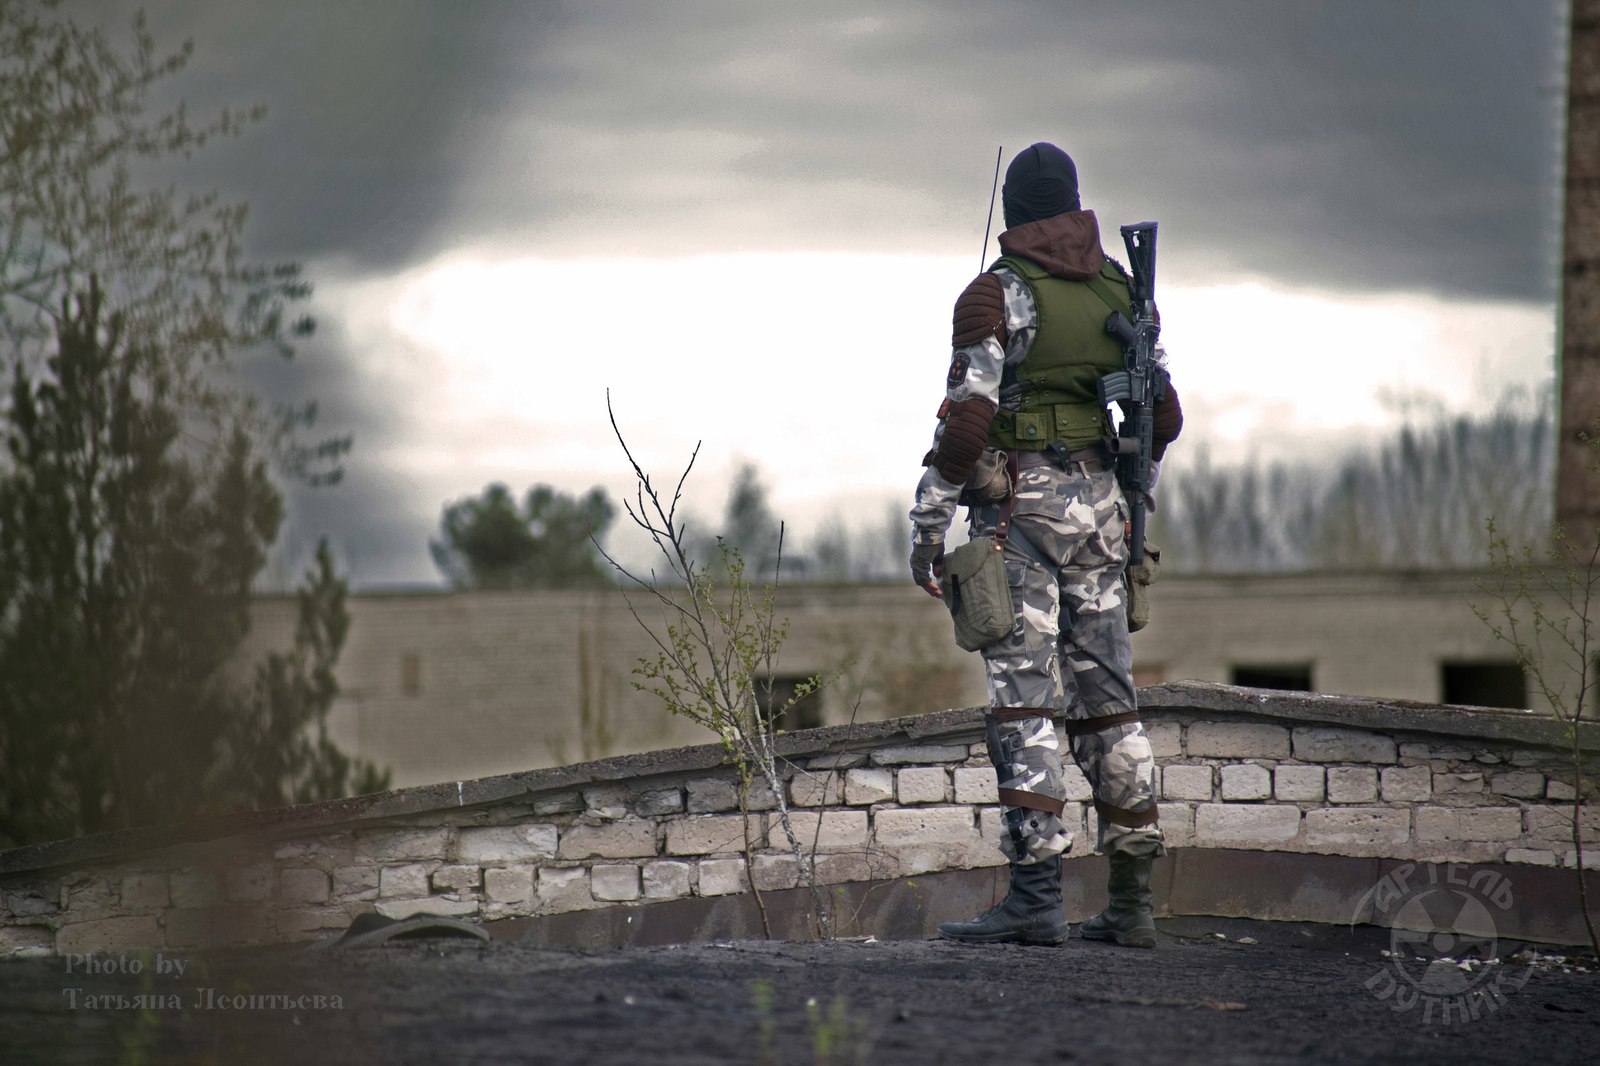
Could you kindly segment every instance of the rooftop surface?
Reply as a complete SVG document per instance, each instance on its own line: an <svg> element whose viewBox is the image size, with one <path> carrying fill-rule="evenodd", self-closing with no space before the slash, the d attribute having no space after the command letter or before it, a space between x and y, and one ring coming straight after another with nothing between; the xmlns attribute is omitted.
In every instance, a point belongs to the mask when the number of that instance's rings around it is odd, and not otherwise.
<svg viewBox="0 0 1600 1066"><path fill-rule="evenodd" d="M684 1064L1157 1062L1164 1063L1436 1062L1589 1061L1600 1042L1600 975L1592 961L1509 942L1414 944L1385 929L1206 918L1162 919L1159 950L1139 951L1071 939L1063 948L955 945L934 940L798 942L744 941L589 952L544 948L525 941L396 940L380 946L317 951L288 947L145 956L142 973L88 973L88 968L131 968L133 957L45 958L0 962L0 1047L12 1063L193 1062ZM1463 970L1458 960L1471 954L1501 960Z"/></svg>

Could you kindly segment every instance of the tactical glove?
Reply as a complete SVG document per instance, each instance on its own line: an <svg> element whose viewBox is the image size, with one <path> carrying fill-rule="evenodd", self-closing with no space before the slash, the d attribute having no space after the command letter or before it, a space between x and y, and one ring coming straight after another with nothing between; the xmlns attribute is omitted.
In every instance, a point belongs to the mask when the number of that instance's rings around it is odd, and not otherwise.
<svg viewBox="0 0 1600 1066"><path fill-rule="evenodd" d="M910 560L911 574L915 583L936 598L943 598L937 580L937 576L942 572L944 553L944 547L942 542L925 543L914 544Z"/></svg>

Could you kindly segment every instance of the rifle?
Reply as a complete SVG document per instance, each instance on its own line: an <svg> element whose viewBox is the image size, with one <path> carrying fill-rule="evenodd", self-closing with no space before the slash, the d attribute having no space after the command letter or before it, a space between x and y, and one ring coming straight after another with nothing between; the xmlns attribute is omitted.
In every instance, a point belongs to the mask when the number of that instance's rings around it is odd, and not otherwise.
<svg viewBox="0 0 1600 1066"><path fill-rule="evenodd" d="M1159 331L1154 301L1156 221L1120 226L1132 273L1130 292L1135 318L1133 322L1116 310L1107 317L1104 330L1118 339L1124 350L1124 369L1101 377L1097 387L1102 407L1121 401L1125 413L1116 435L1107 440L1118 477L1132 508L1129 565L1136 565L1143 561L1147 494L1151 489L1154 405L1165 396L1166 378L1155 352Z"/></svg>

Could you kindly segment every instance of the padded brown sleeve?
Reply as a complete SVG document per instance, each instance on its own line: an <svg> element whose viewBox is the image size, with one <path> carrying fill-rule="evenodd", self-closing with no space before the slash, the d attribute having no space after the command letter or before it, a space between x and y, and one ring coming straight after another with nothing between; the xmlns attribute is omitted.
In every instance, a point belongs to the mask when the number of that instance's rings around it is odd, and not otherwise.
<svg viewBox="0 0 1600 1066"><path fill-rule="evenodd" d="M1178 394L1172 383L1168 380L1163 398L1157 402L1152 413L1152 458L1158 461L1162 459L1167 445L1179 437L1183 424L1183 416Z"/></svg>
<svg viewBox="0 0 1600 1066"><path fill-rule="evenodd" d="M979 342L991 334L996 335L1003 347L1006 342L1004 291L999 278L990 273L983 273L973 280L956 301L953 317L952 343L954 347L961 347Z"/></svg>
<svg viewBox="0 0 1600 1066"><path fill-rule="evenodd" d="M963 486L970 477L975 464L985 449L990 425L996 412L996 406L986 399L974 397L952 405L932 464L947 481Z"/></svg>

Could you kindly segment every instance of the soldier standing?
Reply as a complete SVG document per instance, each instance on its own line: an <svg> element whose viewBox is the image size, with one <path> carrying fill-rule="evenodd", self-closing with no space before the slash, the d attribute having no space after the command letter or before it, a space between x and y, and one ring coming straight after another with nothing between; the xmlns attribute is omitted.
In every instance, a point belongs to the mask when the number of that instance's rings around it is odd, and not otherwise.
<svg viewBox="0 0 1600 1066"><path fill-rule="evenodd" d="M1102 252L1096 216L1080 207L1076 167L1068 155L1052 144L1038 142L1017 155L1004 174L1002 257L967 286L956 302L946 398L913 509L912 579L937 598L945 535L970 477L987 449L1011 455L1015 482L1010 503L974 506L969 511L972 537L1005 532L1003 557L1015 615L1012 632L983 649L991 705L985 720L1003 815L1002 849L1010 864L1010 890L1002 902L971 921L942 923L940 936L954 941L1060 944L1068 933L1062 910L1060 857L1072 841L1062 821L1066 794L1054 717L1061 716L1074 758L1093 789L1100 848L1110 860L1109 907L1081 927L1082 937L1155 947L1149 888L1152 861L1164 853L1154 793L1152 752L1136 708L1123 586L1128 510L1104 443L1112 431L1096 382L1123 366L1121 346L1103 327L1111 309L1132 317L1127 274ZM1182 427L1181 409L1170 383L1155 411L1153 458L1158 459Z"/></svg>

